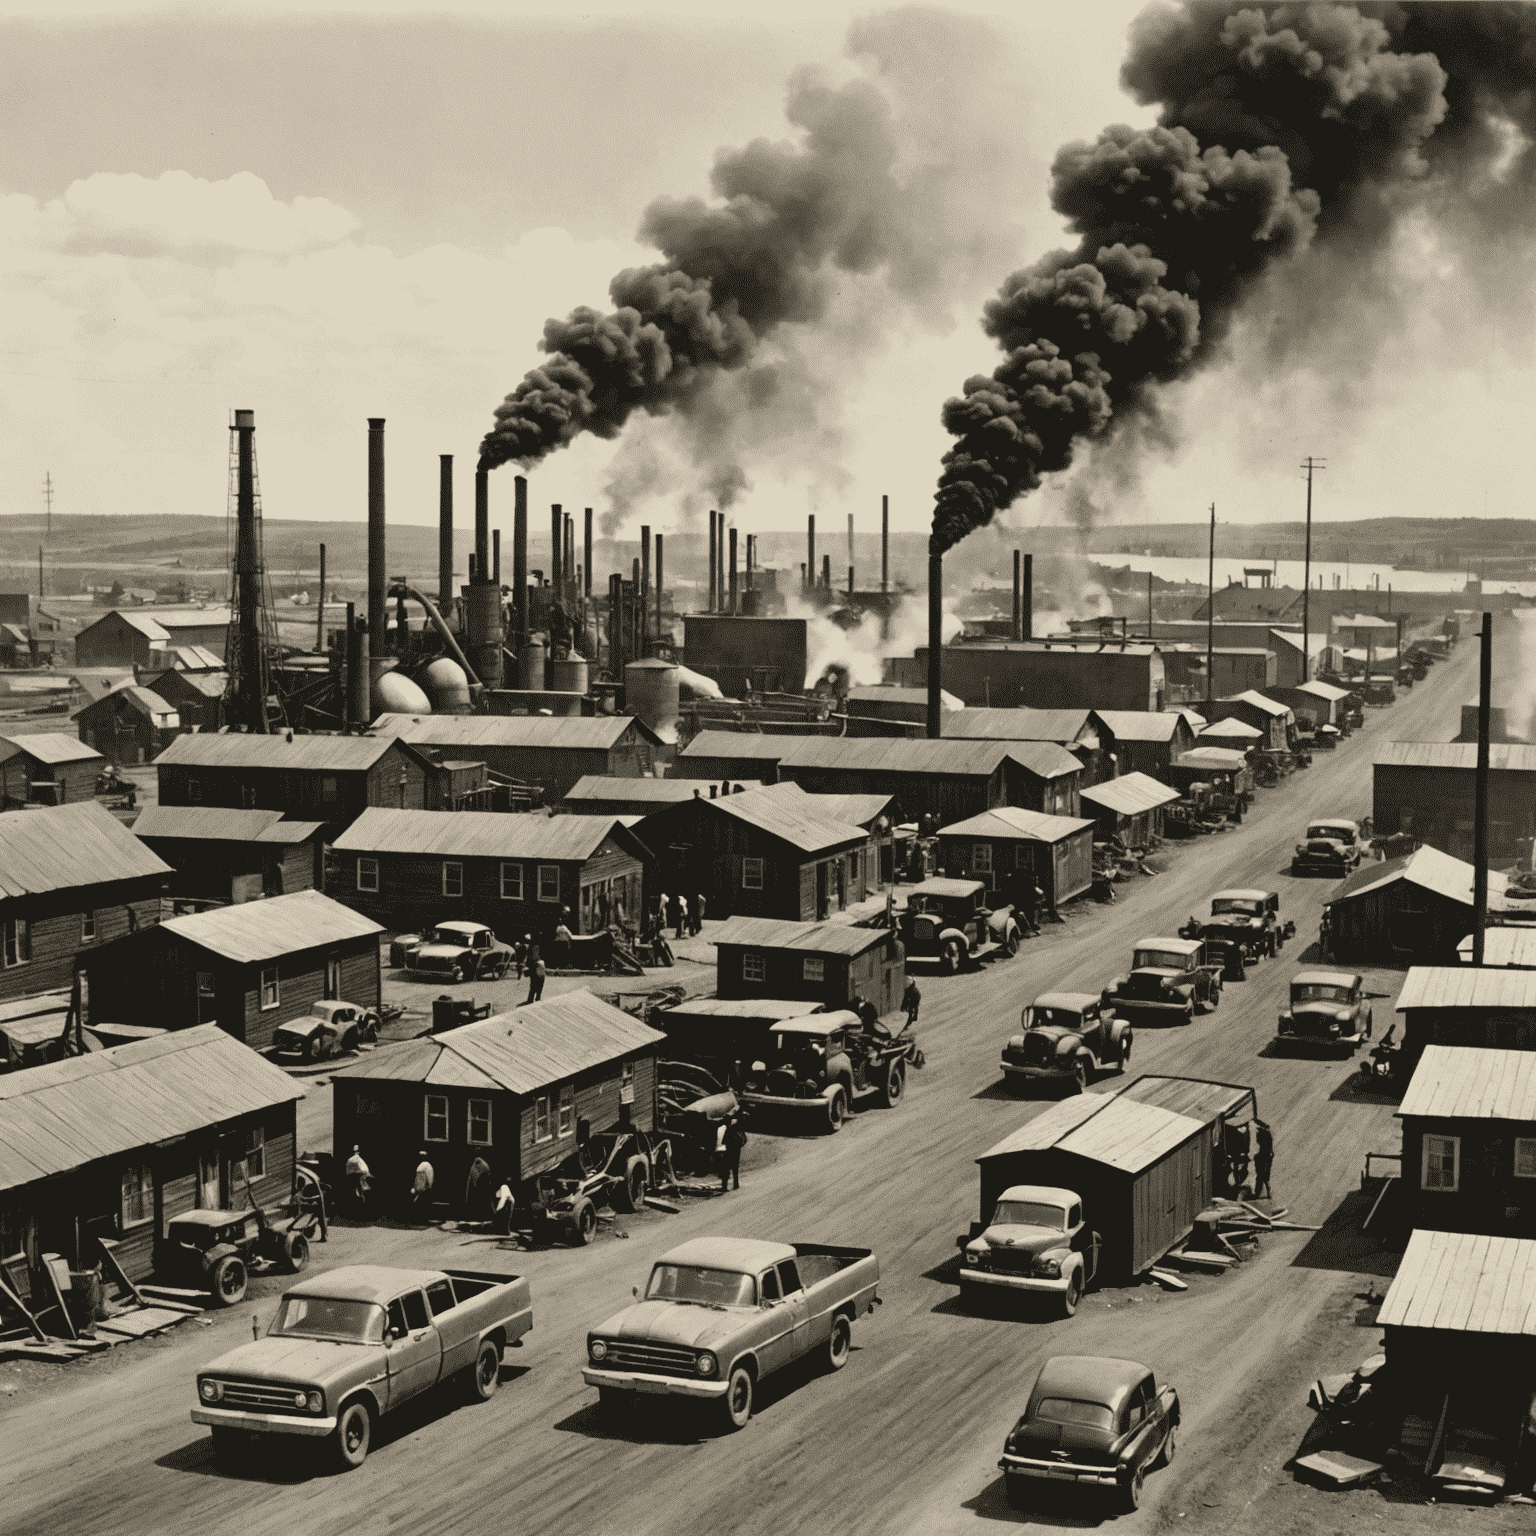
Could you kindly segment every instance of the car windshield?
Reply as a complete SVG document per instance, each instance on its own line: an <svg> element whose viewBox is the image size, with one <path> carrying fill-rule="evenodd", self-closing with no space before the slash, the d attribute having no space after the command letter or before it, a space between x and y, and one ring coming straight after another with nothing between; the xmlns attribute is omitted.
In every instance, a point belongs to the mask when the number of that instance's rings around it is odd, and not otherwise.
<svg viewBox="0 0 1536 1536"><path fill-rule="evenodd" d="M1179 971L1184 971L1191 961L1187 955L1175 952L1150 949L1139 949L1134 952L1134 968L1163 968Z"/></svg>
<svg viewBox="0 0 1536 1536"><path fill-rule="evenodd" d="M447 928L439 928L432 936L433 941L440 944L455 945L463 945L467 943L466 935L458 931Z"/></svg>
<svg viewBox="0 0 1536 1536"><path fill-rule="evenodd" d="M1347 1003L1351 1000L1351 990L1346 987L1329 984L1299 984L1292 987L1292 1004L1317 1001Z"/></svg>
<svg viewBox="0 0 1536 1536"><path fill-rule="evenodd" d="M1112 1428L1113 1417L1109 1406L1100 1403L1056 1397L1042 1399L1035 1417L1063 1424L1088 1426L1105 1429Z"/></svg>
<svg viewBox="0 0 1536 1536"><path fill-rule="evenodd" d="M1057 1231L1065 1231L1065 1212L1059 1206L1040 1202L1017 1200L1003 1200L998 1202L993 1215L993 1225L1031 1226Z"/></svg>
<svg viewBox="0 0 1536 1536"><path fill-rule="evenodd" d="M752 1275L714 1268L659 1263L654 1267L646 1293L646 1300L662 1300L722 1307L751 1307L756 1305L756 1280Z"/></svg>
<svg viewBox="0 0 1536 1536"><path fill-rule="evenodd" d="M772 1037L773 1051L780 1057L806 1052L821 1054L825 1052L826 1043L823 1037L798 1033L776 1033Z"/></svg>
<svg viewBox="0 0 1536 1536"><path fill-rule="evenodd" d="M178 1244L189 1246L204 1251L220 1239L221 1229L199 1223L189 1223L171 1226L171 1239Z"/></svg>
<svg viewBox="0 0 1536 1536"><path fill-rule="evenodd" d="M386 1313L377 1303L330 1298L289 1296L283 1298L277 1319L270 1331L274 1335L341 1339L358 1342L376 1343L383 1341Z"/></svg>
<svg viewBox="0 0 1536 1536"><path fill-rule="evenodd" d="M1080 1029L1083 1023L1082 1016L1078 1011L1061 1008L1043 1007L1035 1005L1029 1009L1027 1027L1035 1027L1051 1025Z"/></svg>
<svg viewBox="0 0 1536 1536"><path fill-rule="evenodd" d="M1262 914L1263 904L1255 900L1247 898L1217 898L1212 901L1212 915L1235 914L1252 917L1257 917Z"/></svg>
<svg viewBox="0 0 1536 1536"><path fill-rule="evenodd" d="M1351 828L1326 825L1312 825L1307 828L1307 838L1329 839L1351 844L1355 841L1355 834Z"/></svg>

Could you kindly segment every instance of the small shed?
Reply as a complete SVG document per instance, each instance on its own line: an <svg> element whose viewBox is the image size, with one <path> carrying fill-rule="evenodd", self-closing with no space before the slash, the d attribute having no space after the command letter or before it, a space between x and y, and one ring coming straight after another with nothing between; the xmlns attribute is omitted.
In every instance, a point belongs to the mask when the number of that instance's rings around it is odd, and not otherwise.
<svg viewBox="0 0 1536 1536"><path fill-rule="evenodd" d="M531 1182L573 1156L590 1136L625 1127L650 1132L656 1124L656 1059L667 1037L582 989L432 1036L384 1047L332 1075L334 1146L338 1167L357 1144L386 1203L405 1203L420 1150L434 1165L436 1198L459 1204L472 1160L483 1156L497 1181L506 1177L522 1205Z"/></svg>
<svg viewBox="0 0 1536 1536"><path fill-rule="evenodd" d="M1176 711L1153 712L1140 711L1098 710L1098 714L1114 737L1118 773L1123 776L1137 771L1166 782L1173 758L1193 749L1195 743L1195 729L1184 713Z"/></svg>
<svg viewBox="0 0 1536 1536"><path fill-rule="evenodd" d="M74 714L80 741L117 765L140 765L156 760L182 729L177 710L161 695L134 683L117 688Z"/></svg>
<svg viewBox="0 0 1536 1536"><path fill-rule="evenodd" d="M1078 1095L1056 1103L976 1159L980 1168L980 1223L987 1224L999 1198L1011 1185L1028 1184L1068 1188L1083 1197L1085 1219L1102 1237L1101 1272L1120 1280L1143 1273L1192 1232L1196 1219L1213 1196L1226 1193L1226 1149L1229 1130L1242 1136L1257 1113L1254 1089L1192 1079L1144 1077L1115 1093Z"/></svg>
<svg viewBox="0 0 1536 1536"><path fill-rule="evenodd" d="M733 917L711 937L717 949L717 993L721 999L797 999L835 1009L847 1008L856 995L872 1003L882 1016L898 1011L905 984L904 949L897 930L859 928L845 923L787 922L748 917Z"/></svg>
<svg viewBox="0 0 1536 1536"><path fill-rule="evenodd" d="M724 785L692 778L617 777L586 775L577 781L561 802L563 809L585 815L646 816L673 804L699 796L715 799L721 792L734 793L762 787L762 781L754 778L729 781Z"/></svg>
<svg viewBox="0 0 1536 1536"><path fill-rule="evenodd" d="M1485 928L1482 967L1536 970L1536 927L1500 927ZM1473 936L1469 934L1458 944L1458 956L1462 964L1472 965Z"/></svg>
<svg viewBox="0 0 1536 1536"><path fill-rule="evenodd" d="M1325 724L1341 729L1344 724L1345 702L1350 696L1349 691L1319 680L1312 680L1293 686L1277 686L1263 690L1266 696L1291 708L1299 727L1314 730Z"/></svg>
<svg viewBox="0 0 1536 1536"><path fill-rule="evenodd" d="M1169 770L1170 785L1186 795L1193 783L1229 781L1247 769L1246 753L1218 746L1196 746L1195 748L1174 758Z"/></svg>
<svg viewBox="0 0 1536 1536"><path fill-rule="evenodd" d="M1181 797L1178 791L1142 772L1129 772L1115 779L1082 791L1083 808L1094 816L1097 840L1117 838L1128 847L1148 847L1151 839L1162 835L1164 808Z"/></svg>
<svg viewBox="0 0 1536 1536"><path fill-rule="evenodd" d="M102 755L78 739L58 733L40 733L0 739L0 810L27 804L56 805L91 801L95 796L97 775L106 766Z"/></svg>
<svg viewBox="0 0 1536 1536"><path fill-rule="evenodd" d="M221 671L187 670L177 668L162 672L149 683L150 689L161 696L176 713L183 728L216 733L225 724L224 700L228 685L228 675Z"/></svg>
<svg viewBox="0 0 1536 1536"><path fill-rule="evenodd" d="M1406 1064L1411 1069L1428 1046L1481 1047L1507 1051L1536 1052L1536 972L1510 969L1481 969L1457 965L1410 967L1395 1008L1404 1020L1402 1043Z"/></svg>
<svg viewBox="0 0 1536 1536"><path fill-rule="evenodd" d="M1201 745L1216 746L1243 753L1265 748L1265 733L1234 716L1223 719L1218 719L1202 727L1197 738Z"/></svg>
<svg viewBox="0 0 1536 1536"><path fill-rule="evenodd" d="M176 871L167 884L170 896L229 905L321 887L324 879L323 823L284 820L281 811L156 805L144 808L133 824L133 834Z"/></svg>
<svg viewBox="0 0 1536 1536"><path fill-rule="evenodd" d="M1374 766L1372 815L1377 836L1404 833L1460 858L1472 858L1474 841L1476 742L1392 742L1379 748ZM1490 749L1488 785L1488 851L1492 859L1518 858L1524 841L1536 835L1536 745L1494 743Z"/></svg>
<svg viewBox="0 0 1536 1536"><path fill-rule="evenodd" d="M703 730L677 754L674 771L681 778L712 780L719 784L727 781L772 783L779 781L778 764L795 739L790 736L744 731Z"/></svg>
<svg viewBox="0 0 1536 1536"><path fill-rule="evenodd" d="M149 669L157 662L156 652L172 640L170 632L149 615L129 610L111 610L79 631L74 642L76 665L89 668Z"/></svg>
<svg viewBox="0 0 1536 1536"><path fill-rule="evenodd" d="M1427 845L1404 857L1362 864L1333 891L1324 905L1324 926L1327 933L1327 957L1331 960L1386 964L1409 957L1453 963L1459 941L1473 928L1473 866ZM1506 878L1496 872L1490 873L1490 890L1504 888Z"/></svg>
<svg viewBox="0 0 1536 1536"><path fill-rule="evenodd" d="M1005 805L940 829L940 855L947 877L981 879L1005 901L1018 900L1014 892L1021 879L1030 879L1042 890L1046 907L1054 908L1090 889L1092 882L1092 847L1094 822L1080 818L1048 815Z"/></svg>
<svg viewBox="0 0 1536 1536"><path fill-rule="evenodd" d="M1235 718L1259 731L1262 737L1258 745L1262 750L1286 750L1295 746L1295 718L1291 708L1252 688L1229 696L1213 700L1208 711L1211 724Z"/></svg>

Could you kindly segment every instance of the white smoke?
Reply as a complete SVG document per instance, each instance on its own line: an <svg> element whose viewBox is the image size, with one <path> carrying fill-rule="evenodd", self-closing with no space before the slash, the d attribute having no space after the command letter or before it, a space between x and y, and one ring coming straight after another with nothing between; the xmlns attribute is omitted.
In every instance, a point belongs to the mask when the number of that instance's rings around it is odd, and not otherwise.
<svg viewBox="0 0 1536 1536"><path fill-rule="evenodd" d="M879 614L866 611L856 625L846 630L823 611L814 607L796 593L786 593L786 616L807 621L807 674L804 687L812 688L832 665L845 669L852 686L878 685L883 679L885 657L912 656L918 647L927 645L927 598L922 592L902 596L891 617L888 636L882 639ZM947 645L964 627L950 600L945 599L942 612L942 642Z"/></svg>

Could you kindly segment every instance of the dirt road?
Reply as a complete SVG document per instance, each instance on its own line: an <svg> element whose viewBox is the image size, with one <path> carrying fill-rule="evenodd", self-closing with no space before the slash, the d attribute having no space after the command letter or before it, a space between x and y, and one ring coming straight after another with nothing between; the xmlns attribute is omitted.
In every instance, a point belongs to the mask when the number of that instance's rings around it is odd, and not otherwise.
<svg viewBox="0 0 1536 1536"><path fill-rule="evenodd" d="M863 1112L836 1138L773 1143L774 1159L735 1195L690 1204L682 1215L620 1218L625 1240L518 1256L534 1287L536 1330L507 1364L501 1393L486 1407L439 1400L389 1423L364 1469L345 1476L265 1459L235 1479L216 1470L205 1433L188 1422L196 1366L246 1334L248 1308L29 1386L0 1408L10 1486L0 1507L3 1531L322 1533L361 1530L603 1532L938 1532L974 1529L978 1520L1075 1526L1098 1523L1099 1510L1066 1501L1025 1514L1006 1507L995 1459L1036 1366L1053 1352L1120 1354L1145 1360L1180 1389L1185 1407L1177 1462L1149 1479L1143 1511L1117 1523L1127 1530L1313 1531L1390 1515L1404 1530L1444 1529L1447 1512L1388 1507L1379 1493L1337 1498L1297 1487L1283 1467L1309 1424L1305 1386L1320 1369L1348 1369L1375 1347L1374 1313L1357 1296L1390 1255L1330 1257L1329 1244L1303 1234L1269 1238L1257 1260L1171 1296L1152 1285L1090 1294L1075 1320L1044 1323L969 1315L957 1302L954 1238L977 1212L975 1156L1042 1106L999 1086L998 1045L1037 990L1099 988L1142 934L1170 932L1220 885L1276 885L1299 937L1189 1028L1139 1034L1135 1069L1252 1084L1276 1136L1275 1192L1300 1222L1323 1223L1355 1187L1364 1152L1397 1148L1391 1106L1352 1092L1353 1064L1264 1055L1290 974L1311 944L1328 882L1293 882L1286 871L1298 827L1308 815L1367 812L1374 745L1395 738L1448 739L1476 674L1470 644L1332 755L1261 798L1243 827L1173 852L1162 877L1137 881L1113 907L1085 907L1009 961L951 980L926 981L921 1033L928 1061L899 1110ZM621 1305L663 1248L705 1232L835 1241L878 1249L886 1304L856 1330L854 1359L843 1373L768 1386L748 1429L729 1438L656 1414L620 1433L601 1420L580 1375L586 1330ZM472 1263L486 1240L448 1232L341 1230L319 1259ZM1376 977L1378 1030L1390 1020L1400 974ZM1504 1529L1508 1512L1478 1513L1479 1529Z"/></svg>

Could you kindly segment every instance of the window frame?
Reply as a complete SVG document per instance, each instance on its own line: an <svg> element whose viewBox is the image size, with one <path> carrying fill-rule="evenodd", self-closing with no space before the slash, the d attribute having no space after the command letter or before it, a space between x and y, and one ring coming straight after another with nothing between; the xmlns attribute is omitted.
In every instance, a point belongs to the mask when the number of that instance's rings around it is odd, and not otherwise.
<svg viewBox="0 0 1536 1536"><path fill-rule="evenodd" d="M636 1076L636 1062L632 1059L621 1062L620 1104L633 1104L635 1100Z"/></svg>
<svg viewBox="0 0 1536 1536"><path fill-rule="evenodd" d="M500 899L521 901L525 899L524 894L525 884L523 864L519 861L501 861L499 869ZM508 876L510 871L516 871L516 890L509 890Z"/></svg>
<svg viewBox="0 0 1536 1536"><path fill-rule="evenodd" d="M561 901L560 890L560 866L556 864L538 864L537 869L537 901L557 904ZM552 896L545 894L547 876L552 876L554 889Z"/></svg>
<svg viewBox="0 0 1536 1536"><path fill-rule="evenodd" d="M266 1177L265 1164L265 1141L264 1126L258 1124L247 1129L245 1140L245 1150L241 1156L231 1160L229 1181L233 1198L237 1186L242 1190L246 1182L254 1185ZM256 1166L253 1173L252 1168L253 1162Z"/></svg>
<svg viewBox="0 0 1536 1536"><path fill-rule="evenodd" d="M743 857L742 864L741 888L745 890L755 890L760 891L764 889L765 863L763 858Z"/></svg>
<svg viewBox="0 0 1536 1536"><path fill-rule="evenodd" d="M467 1116L467 1143L472 1146L487 1147L493 1145L493 1101L489 1098L472 1097L468 1099ZM477 1135L477 1106L483 1109L484 1135Z"/></svg>
<svg viewBox="0 0 1536 1536"><path fill-rule="evenodd" d="M0 969L8 970L32 963L32 953L30 933L30 921L23 917L12 917L4 920L0 925Z"/></svg>
<svg viewBox="0 0 1536 1536"><path fill-rule="evenodd" d="M1522 1179L1536 1179L1536 1137L1517 1137L1513 1139L1512 1177ZM1521 1168L1521 1147L1529 1149L1529 1172L1523 1172Z"/></svg>
<svg viewBox="0 0 1536 1536"><path fill-rule="evenodd" d="M576 1118L574 1084L568 1083L560 1086L558 1100L558 1138L563 1139L569 1136L574 1136L576 1128Z"/></svg>
<svg viewBox="0 0 1536 1536"><path fill-rule="evenodd" d="M464 893L464 866L461 860L444 860L441 867L442 894L444 898L462 899ZM454 881L455 888L450 889L450 878Z"/></svg>
<svg viewBox="0 0 1536 1536"><path fill-rule="evenodd" d="M121 1170L119 1196L119 1230L124 1232L148 1225L154 1221L154 1181L152 1164L146 1161L125 1163ZM137 1178L132 1190L145 1214L134 1217L129 1215L129 1177L136 1174Z"/></svg>
<svg viewBox="0 0 1536 1536"><path fill-rule="evenodd" d="M281 1002L280 968L276 965L260 967L258 985L259 1011L270 1011L279 1007ZM270 975L271 1002L266 1001L269 987L268 979Z"/></svg>
<svg viewBox="0 0 1536 1536"><path fill-rule="evenodd" d="M423 1100L423 1139L428 1142L439 1144L445 1144L449 1142L451 1134L451 1117L449 1097L445 1094L425 1093ZM437 1135L432 1132L434 1118L441 1119L441 1134Z"/></svg>
<svg viewBox="0 0 1536 1536"><path fill-rule="evenodd" d="M550 1106L548 1094L534 1098L534 1117L533 1138L535 1145L551 1142L554 1138L551 1126Z"/></svg>
<svg viewBox="0 0 1536 1536"><path fill-rule="evenodd" d="M972 870L975 875L988 874L993 874L993 848L990 842L983 841L972 844Z"/></svg>
<svg viewBox="0 0 1536 1536"><path fill-rule="evenodd" d="M202 781L195 777L189 777L186 781L186 791L189 804L202 804Z"/></svg>
<svg viewBox="0 0 1536 1536"><path fill-rule="evenodd" d="M1425 1132L1421 1141L1421 1191L1428 1193L1459 1193L1462 1137ZM1432 1149L1432 1144L1439 1144L1440 1148L1448 1147L1451 1165L1448 1183L1440 1182L1443 1175L1441 1170L1436 1169L1436 1182L1430 1183L1430 1165L1432 1156L1445 1156L1444 1151Z"/></svg>
<svg viewBox="0 0 1536 1536"><path fill-rule="evenodd" d="M376 857L360 856L356 860L356 888L358 892L378 894L380 888L380 860ZM372 879L372 884L365 884L365 866L369 867Z"/></svg>
<svg viewBox="0 0 1536 1536"><path fill-rule="evenodd" d="M802 980L808 982L824 982L826 978L825 973L825 958L821 956L806 956L802 963Z"/></svg>
<svg viewBox="0 0 1536 1536"><path fill-rule="evenodd" d="M743 953L742 964L742 976L745 981L766 982L766 955L763 951L748 950Z"/></svg>
<svg viewBox="0 0 1536 1536"><path fill-rule="evenodd" d="M94 908L83 910L81 916L81 943L87 943L94 942L97 936L96 912Z"/></svg>

